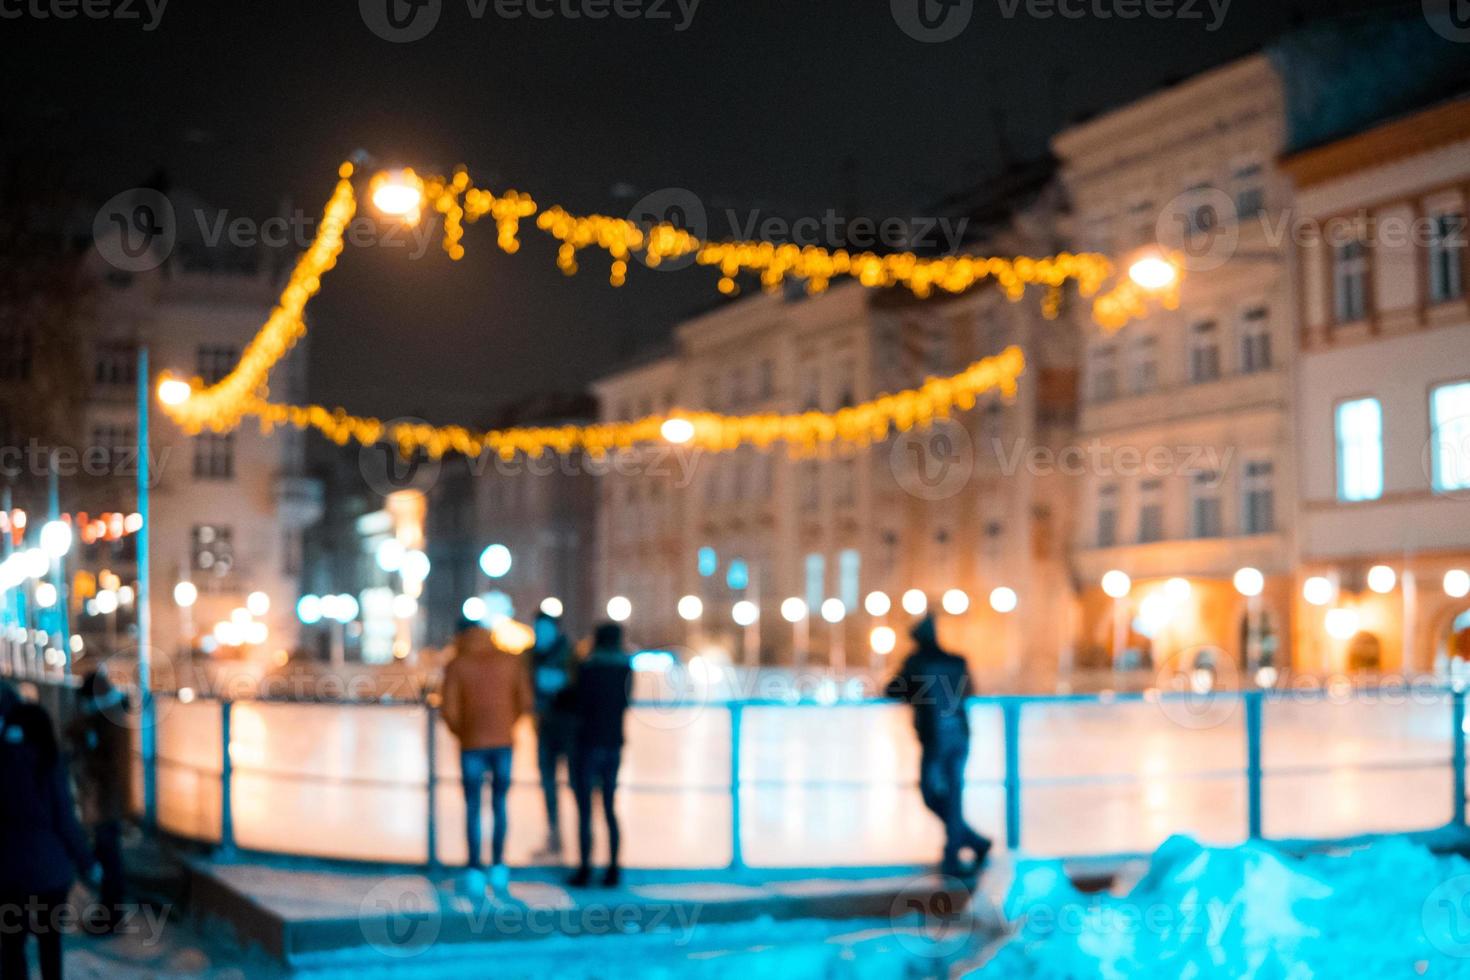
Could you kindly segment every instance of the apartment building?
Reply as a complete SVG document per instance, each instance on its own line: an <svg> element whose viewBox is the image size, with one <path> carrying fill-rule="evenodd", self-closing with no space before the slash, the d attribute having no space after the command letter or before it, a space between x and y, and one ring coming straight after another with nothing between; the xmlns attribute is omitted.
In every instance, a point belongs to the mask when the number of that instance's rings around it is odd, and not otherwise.
<svg viewBox="0 0 1470 980"><path fill-rule="evenodd" d="M1443 100L1288 156L1284 165L1296 184L1293 232L1301 257L1296 273L1299 319L1296 424L1301 451L1297 644L1305 667L1325 672L1369 670L1421 672L1443 667L1448 657L1470 657L1470 384L1470 261L1465 220L1470 193L1470 97Z"/></svg>
<svg viewBox="0 0 1470 980"><path fill-rule="evenodd" d="M1085 374L1078 434L1088 472L1081 483L1073 562L1082 588L1078 655L1086 666L1145 667L1178 661L1189 667L1197 660L1248 670L1271 664L1289 631L1293 595L1291 506L1285 492L1295 482L1292 444L1290 252L1274 232L1289 202L1289 185L1274 161L1284 145L1283 89L1268 57L1256 54L1192 78L1061 132L1052 142L1072 204L1077 248L1108 253L1125 269L1137 255L1165 249L1181 258L1186 273L1177 310L1159 310L1114 332L1100 328L1079 308ZM1132 586L1116 599L1104 593L1100 581L1110 570L1127 574Z"/></svg>

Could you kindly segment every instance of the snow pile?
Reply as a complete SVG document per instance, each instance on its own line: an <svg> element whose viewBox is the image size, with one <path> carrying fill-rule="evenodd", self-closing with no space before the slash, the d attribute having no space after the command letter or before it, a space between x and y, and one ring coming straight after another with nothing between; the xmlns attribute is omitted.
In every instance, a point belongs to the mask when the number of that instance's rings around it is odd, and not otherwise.
<svg viewBox="0 0 1470 980"><path fill-rule="evenodd" d="M1081 894L1068 880L1059 861L1021 864L1003 910L1015 933L981 972L984 976L1081 977L1260 978L1264 980L1349 976L1470 977L1470 862L1457 856L1441 857L1402 838L1387 838L1355 851L1296 859L1258 842L1231 848L1207 848L1186 837L1172 837L1155 852L1148 872L1126 896Z"/></svg>

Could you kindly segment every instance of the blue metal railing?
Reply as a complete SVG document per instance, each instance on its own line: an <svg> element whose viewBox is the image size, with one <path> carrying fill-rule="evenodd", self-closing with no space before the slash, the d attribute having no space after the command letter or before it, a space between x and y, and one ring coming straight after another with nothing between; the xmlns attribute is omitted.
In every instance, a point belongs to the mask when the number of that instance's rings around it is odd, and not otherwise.
<svg viewBox="0 0 1470 980"><path fill-rule="evenodd" d="M1238 778L1244 787L1244 823L1247 836L1261 839L1264 829L1263 788L1270 778L1309 777L1326 773L1441 769L1447 763L1451 771L1450 823L1462 827L1466 820L1465 693L1461 689L1427 684L1414 688L1432 707L1435 736L1425 743L1446 754L1429 759L1356 760L1294 766L1266 764L1267 709L1277 704L1301 704L1300 692L1268 690L1212 693L1205 698L1218 706L1244 708L1238 744L1243 767L1168 773L1173 781ZM1014 851L1023 848L1027 793L1077 785L1124 785L1143 782L1140 776L1128 772L1051 774L1027 780L1024 723L1028 710L1075 705L1082 709L1143 703L1200 702L1202 695L1159 692L1092 695L1020 696L995 695L972 698L970 708L995 710L999 716L999 780L971 780L971 785L996 785L1000 789L1007 847ZM667 711L671 706L719 710L727 714L729 737L727 781L714 785L671 784L667 789L729 793L730 870L747 867L745 792L772 787L813 790L874 785L857 781L793 781L746 775L746 746L752 710L853 708L895 705L879 698L832 702L744 698L732 700L681 703L638 701L634 709ZM341 701L317 703L263 699L252 703L338 710L386 705L424 711L423 745L426 756L425 780L344 777L246 770L249 775L298 779L312 783L364 783L377 787L421 787L425 795L425 864L440 863L437 788L445 782L459 783L458 773L441 775L438 709L422 702ZM222 856L236 852L235 782L241 774L230 750L239 736L233 715L235 700L199 695L196 700L219 705L219 845ZM156 761L166 766L181 766L208 777L214 771L164 757ZM1439 725L1448 723L1448 746L1439 741ZM632 785L629 791L647 791L653 787ZM1437 714L1442 700L1447 714ZM1376 694L1360 690L1365 699Z"/></svg>

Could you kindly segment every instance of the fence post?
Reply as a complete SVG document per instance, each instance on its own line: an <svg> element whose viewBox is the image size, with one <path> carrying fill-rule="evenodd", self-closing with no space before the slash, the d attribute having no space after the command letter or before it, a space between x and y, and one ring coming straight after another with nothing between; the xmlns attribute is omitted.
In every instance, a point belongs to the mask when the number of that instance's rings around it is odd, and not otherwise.
<svg viewBox="0 0 1470 980"><path fill-rule="evenodd" d="M1245 709L1247 798L1248 816L1248 835L1250 839L1262 838L1262 691L1242 691Z"/></svg>
<svg viewBox="0 0 1470 980"><path fill-rule="evenodd" d="M1452 755L1454 798L1452 808L1452 821L1454 825L1463 827L1466 823L1466 749L1465 726L1466 714L1465 693L1463 689L1456 687L1452 692Z"/></svg>
<svg viewBox="0 0 1470 980"><path fill-rule="evenodd" d="M1018 700L1007 698L1001 704L1002 712L1005 759L1004 784L1007 849L1013 851L1019 850L1021 843L1021 822L1022 818L1021 797L1022 779L1020 745L1020 715L1022 703Z"/></svg>
<svg viewBox="0 0 1470 980"><path fill-rule="evenodd" d="M427 764L426 790L427 800L427 865L430 870L438 869L437 851L436 762L437 722L437 712L434 705L426 702L427 728L426 732Z"/></svg>
<svg viewBox="0 0 1470 980"><path fill-rule="evenodd" d="M221 710L221 739L220 806L221 810L220 825L220 840L216 858L225 860L232 859L235 855L235 848L232 806L232 790L233 766L230 752L231 740L232 700L223 697L220 702Z"/></svg>
<svg viewBox="0 0 1470 980"><path fill-rule="evenodd" d="M741 763L741 734L743 703L732 701L727 704L730 712L729 732L730 742L730 768L729 772L731 813L731 856L729 868L734 872L744 869L741 827L740 775Z"/></svg>

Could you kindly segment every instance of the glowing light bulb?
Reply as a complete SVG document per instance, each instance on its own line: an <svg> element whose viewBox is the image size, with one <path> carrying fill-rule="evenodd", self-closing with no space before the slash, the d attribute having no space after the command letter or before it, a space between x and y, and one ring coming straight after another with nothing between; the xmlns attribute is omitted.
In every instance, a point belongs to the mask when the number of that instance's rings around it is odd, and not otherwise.
<svg viewBox="0 0 1470 980"><path fill-rule="evenodd" d="M606 608L607 615L611 620L621 623L630 618L632 610L632 602L625 596L615 596L608 600Z"/></svg>
<svg viewBox="0 0 1470 980"><path fill-rule="evenodd" d="M1397 581L1397 576L1395 570L1389 566L1379 564L1369 569L1366 579L1368 587L1374 592L1380 594L1386 594L1392 591Z"/></svg>
<svg viewBox="0 0 1470 980"><path fill-rule="evenodd" d="M677 607L677 613L683 619L691 622L699 619L703 611L703 604L701 599L694 595L685 595L678 600Z"/></svg>
<svg viewBox="0 0 1470 980"><path fill-rule="evenodd" d="M1102 576L1101 586L1105 594L1110 597L1116 599L1122 598L1128 595L1132 587L1131 579L1126 573L1120 570L1115 569L1107 572Z"/></svg>
<svg viewBox="0 0 1470 980"><path fill-rule="evenodd" d="M989 603L996 612L1004 614L1012 612L1018 606L1018 596L1014 589L1003 586L992 590L989 597Z"/></svg>
<svg viewBox="0 0 1470 980"><path fill-rule="evenodd" d="M1144 289L1152 291L1168 288L1176 282L1178 277L1178 269L1168 260L1158 255L1147 255L1138 259L1131 264L1128 271L1129 278L1136 284Z"/></svg>
<svg viewBox="0 0 1470 980"><path fill-rule="evenodd" d="M806 601L798 597L788 597L781 603L781 615L787 622L795 624L808 617L809 611Z"/></svg>
<svg viewBox="0 0 1470 980"><path fill-rule="evenodd" d="M174 407L184 404L192 395L192 387L188 382L175 378L166 376L160 380L157 389L157 395L160 402L166 406Z"/></svg>
<svg viewBox="0 0 1470 980"><path fill-rule="evenodd" d="M660 428L661 436L667 441L674 444L683 444L692 440L695 434L695 429L693 423L687 419L676 417L665 419Z"/></svg>
<svg viewBox="0 0 1470 980"><path fill-rule="evenodd" d="M887 655L895 649L897 641L896 633L892 628L885 626L877 626L870 633L870 645L872 650L879 655Z"/></svg>
<svg viewBox="0 0 1470 980"><path fill-rule="evenodd" d="M1314 576L1307 579L1303 584L1303 598L1310 604L1317 606L1324 606L1331 602L1335 591L1330 580L1322 576Z"/></svg>
<svg viewBox="0 0 1470 980"><path fill-rule="evenodd" d="M917 616L923 614L927 609L927 597L921 589L910 589L903 594L901 601L902 607L906 613Z"/></svg>

